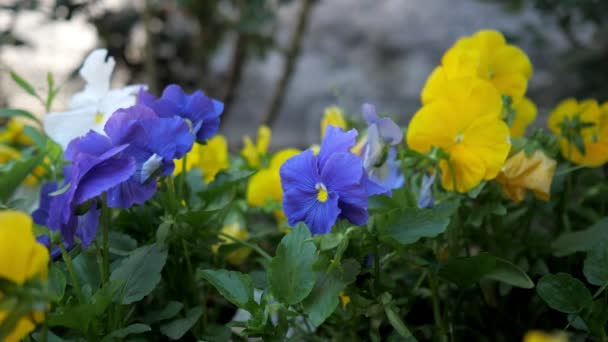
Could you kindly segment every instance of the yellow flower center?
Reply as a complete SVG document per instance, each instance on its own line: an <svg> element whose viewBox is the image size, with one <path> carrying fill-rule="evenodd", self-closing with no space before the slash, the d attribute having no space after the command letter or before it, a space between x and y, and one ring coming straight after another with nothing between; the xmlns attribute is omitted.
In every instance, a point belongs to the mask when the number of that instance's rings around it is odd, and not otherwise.
<svg viewBox="0 0 608 342"><path fill-rule="evenodd" d="M104 117L103 113L99 112L97 114L96 112L95 119L95 124L101 124L103 121Z"/></svg>
<svg viewBox="0 0 608 342"><path fill-rule="evenodd" d="M321 183L317 183L315 187L318 192L317 195L317 200L322 203L326 202L328 198L328 192L325 186Z"/></svg>

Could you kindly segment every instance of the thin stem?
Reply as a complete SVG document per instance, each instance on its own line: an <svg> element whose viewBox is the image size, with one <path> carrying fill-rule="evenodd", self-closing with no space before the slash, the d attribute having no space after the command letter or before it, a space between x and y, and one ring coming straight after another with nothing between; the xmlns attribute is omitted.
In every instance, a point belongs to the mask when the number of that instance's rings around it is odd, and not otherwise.
<svg viewBox="0 0 608 342"><path fill-rule="evenodd" d="M109 283L109 258L110 260L109 251L109 237L110 215L110 210L107 206L107 195L108 194L104 193L102 199L102 216L103 250L103 256L104 284Z"/></svg>
<svg viewBox="0 0 608 342"><path fill-rule="evenodd" d="M193 274L194 274L190 256L189 250L186 244L185 238L184 240L182 237L181 243L182 241L182 246L184 253L188 271L190 278L191 281L193 278Z"/></svg>
<svg viewBox="0 0 608 342"><path fill-rule="evenodd" d="M187 163L188 153L186 153L182 159L182 167L181 172L179 176L179 182L178 186L179 196L180 198L177 199L185 201L185 180L187 168Z"/></svg>
<svg viewBox="0 0 608 342"><path fill-rule="evenodd" d="M380 282L380 261L379 252L378 241L377 237L375 237L374 248L374 288L375 292L378 290Z"/></svg>
<svg viewBox="0 0 608 342"><path fill-rule="evenodd" d="M433 313L436 327L439 332L440 336L440 341L447 341L447 336L445 332L442 320L439 303L439 299L437 282L434 274L430 271L428 278L432 293L432 301Z"/></svg>
<svg viewBox="0 0 608 342"><path fill-rule="evenodd" d="M84 299L80 285L73 266L72 259L68 252L66 250L62 243L60 243L59 246L64 261L68 270L72 283L75 293L76 291L76 296L78 300L81 304L84 303Z"/></svg>
<svg viewBox="0 0 608 342"><path fill-rule="evenodd" d="M254 244L248 242L237 238L222 232L219 232L218 235L226 238L232 241L242 245L250 248L255 251L263 257L269 261L273 258L272 257L258 246Z"/></svg>

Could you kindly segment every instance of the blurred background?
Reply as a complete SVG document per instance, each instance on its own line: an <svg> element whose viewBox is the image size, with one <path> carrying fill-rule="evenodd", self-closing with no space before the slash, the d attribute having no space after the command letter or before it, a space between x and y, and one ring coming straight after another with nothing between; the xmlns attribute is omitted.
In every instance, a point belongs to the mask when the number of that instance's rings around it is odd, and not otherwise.
<svg viewBox="0 0 608 342"><path fill-rule="evenodd" d="M608 99L608 1L604 0L195 0L107 0L93 1L71 0L0 0L0 107L26 108L42 116L45 110L12 82L6 70L13 69L37 88L45 89L47 71L52 72L58 82L64 82L63 90L52 107L56 111L64 109L72 93L83 87L77 71L84 57L95 47L106 47L118 62L112 84L145 83L158 94L166 84L178 83L188 90L202 89L209 95L227 103L221 131L230 139L232 150L240 148L242 134L255 136L259 123L267 123L273 127L273 146L306 146L319 140L319 120L326 106L338 104L349 114L358 115L362 102L373 102L380 111L391 115L404 125L419 106L419 93L428 75L455 40L483 28L493 28L502 31L510 41L525 50L534 65L534 75L529 86L528 95L539 107L539 126L550 110L563 97Z"/></svg>

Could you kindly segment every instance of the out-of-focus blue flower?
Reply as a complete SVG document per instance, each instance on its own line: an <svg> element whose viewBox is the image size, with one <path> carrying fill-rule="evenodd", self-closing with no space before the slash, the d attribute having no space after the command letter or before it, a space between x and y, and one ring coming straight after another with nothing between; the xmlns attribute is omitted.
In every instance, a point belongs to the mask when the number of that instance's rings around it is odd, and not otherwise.
<svg viewBox="0 0 608 342"><path fill-rule="evenodd" d="M363 153L363 164L369 179L366 181L368 194L373 195L383 194L390 196L391 190L403 186L404 182L404 178L399 168L399 164L396 159L397 151L393 146L399 145L403 138L403 134L400 128L389 118L383 118L379 117L374 106L367 103L362 106L362 113L368 125L366 144Z"/></svg>
<svg viewBox="0 0 608 342"><path fill-rule="evenodd" d="M364 183L365 175L361 159L349 151L354 144L357 133L355 129L345 132L341 129L333 126L328 126L317 157L312 150L307 150L287 160L280 169L281 180L283 191L283 209L290 225L294 225L301 221L305 222L313 234L325 234L330 232L338 217L344 218L357 225L364 225L368 219L368 197Z"/></svg>
<svg viewBox="0 0 608 342"><path fill-rule="evenodd" d="M194 138L185 122L178 117L161 118L149 108L143 105L137 105L116 111L105 126L105 131L114 145L126 145L123 154L131 156L135 159L135 172L128 180L117 185L108 191L108 206L113 207L128 208L135 204L141 204L153 196L156 190L156 182L159 175L170 175L174 168L174 159L181 159L192 147Z"/></svg>
<svg viewBox="0 0 608 342"><path fill-rule="evenodd" d="M114 146L109 138L91 130L86 136L72 140L65 153L65 158L72 163L64 167L65 182L61 188L67 188L64 192L55 196L51 196L52 189L56 189L57 185L45 185L41 194L40 209L36 211L34 215L36 222L41 224L45 223L48 228L55 231L60 231L64 242L68 245L73 245L77 236L85 249L95 238L100 212L97 202L93 199L98 197L104 192L126 180L135 172L135 159L122 153L129 145Z"/></svg>
<svg viewBox="0 0 608 342"><path fill-rule="evenodd" d="M192 131L198 142L204 142L216 134L219 128L220 118L224 107L223 103L214 99L208 97L200 90L196 91L191 94L186 94L179 85L169 85L164 90L160 98L156 98L151 94L142 89L139 94L138 99L138 103L143 104L151 108L161 117L171 117L178 116L189 121L191 125Z"/></svg>
<svg viewBox="0 0 608 342"><path fill-rule="evenodd" d="M432 186L435 180L436 175L434 174L432 175L424 174L420 190L417 204L419 208L432 208L434 204L434 200L432 192Z"/></svg>

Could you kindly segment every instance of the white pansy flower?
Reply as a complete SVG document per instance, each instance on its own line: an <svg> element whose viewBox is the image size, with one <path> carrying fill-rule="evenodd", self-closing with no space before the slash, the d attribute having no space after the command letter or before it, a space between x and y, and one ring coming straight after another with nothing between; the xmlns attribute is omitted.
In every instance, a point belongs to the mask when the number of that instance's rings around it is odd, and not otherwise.
<svg viewBox="0 0 608 342"><path fill-rule="evenodd" d="M84 90L74 95L71 100L67 111L48 113L44 118L43 123L46 134L59 144L65 150L70 141L86 134L90 129L105 135L103 130L105 123L116 110L134 105L136 101L137 93L143 85L133 85L115 89L110 89L110 83L115 61L113 57L108 57L107 49L96 49L87 56L79 73L86 83Z"/></svg>

